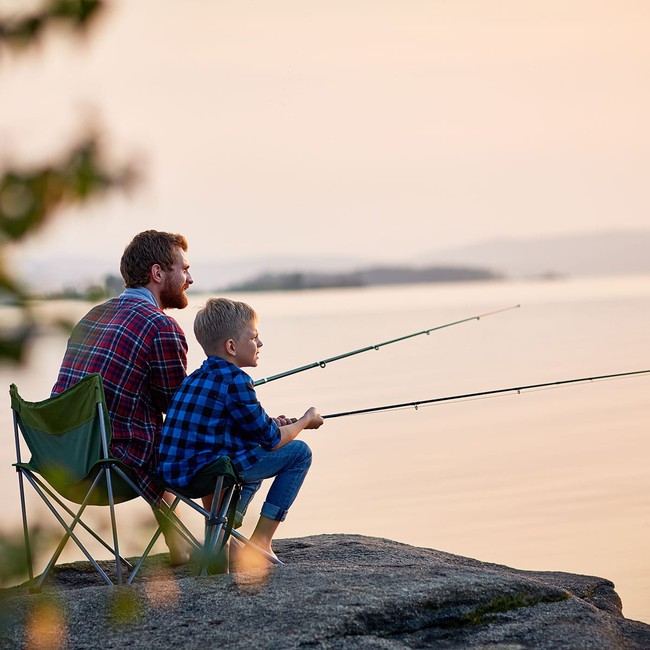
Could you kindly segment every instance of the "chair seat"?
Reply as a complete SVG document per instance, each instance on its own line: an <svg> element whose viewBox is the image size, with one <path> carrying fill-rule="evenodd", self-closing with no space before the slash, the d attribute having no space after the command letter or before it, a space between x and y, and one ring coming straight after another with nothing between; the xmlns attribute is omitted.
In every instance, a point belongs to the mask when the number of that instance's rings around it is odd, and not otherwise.
<svg viewBox="0 0 650 650"><path fill-rule="evenodd" d="M213 493L217 479L220 477L224 478L223 488L228 488L240 481L237 473L229 457L225 456L220 456L211 463L200 469L193 477L187 486L181 487L169 486L160 477L156 477L156 482L162 487L166 489L170 489L186 497L193 499L200 498Z"/></svg>

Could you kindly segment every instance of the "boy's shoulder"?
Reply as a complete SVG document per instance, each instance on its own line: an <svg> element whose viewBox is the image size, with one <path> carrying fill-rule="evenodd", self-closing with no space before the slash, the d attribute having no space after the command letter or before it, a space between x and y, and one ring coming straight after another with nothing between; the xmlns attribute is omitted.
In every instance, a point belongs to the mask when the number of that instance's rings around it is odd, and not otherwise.
<svg viewBox="0 0 650 650"><path fill-rule="evenodd" d="M252 383L251 377L239 367L217 356L209 356L203 362L201 366L188 375L186 381L196 383L217 381L222 382Z"/></svg>
<svg viewBox="0 0 650 650"><path fill-rule="evenodd" d="M253 382L251 377L237 366L218 357L206 357L202 365L189 374L182 383L174 395L174 403L179 404L187 404L197 400L208 399L222 402L227 399L227 395L247 396L245 401L250 401L252 391L254 394Z"/></svg>

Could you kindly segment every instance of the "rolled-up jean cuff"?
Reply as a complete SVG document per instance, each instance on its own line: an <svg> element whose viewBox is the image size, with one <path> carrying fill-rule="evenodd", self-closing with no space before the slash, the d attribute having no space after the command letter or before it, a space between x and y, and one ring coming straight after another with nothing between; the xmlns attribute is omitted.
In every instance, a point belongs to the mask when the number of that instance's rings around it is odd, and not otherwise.
<svg viewBox="0 0 650 650"><path fill-rule="evenodd" d="M286 517L288 512L287 510L283 510L277 506L264 501L261 511L261 515L269 519L280 522L284 521Z"/></svg>

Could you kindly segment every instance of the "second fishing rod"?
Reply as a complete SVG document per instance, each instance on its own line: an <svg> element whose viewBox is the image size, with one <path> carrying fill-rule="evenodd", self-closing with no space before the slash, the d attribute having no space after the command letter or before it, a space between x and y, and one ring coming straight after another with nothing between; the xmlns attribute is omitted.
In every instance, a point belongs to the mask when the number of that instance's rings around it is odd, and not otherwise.
<svg viewBox="0 0 650 650"><path fill-rule="evenodd" d="M262 385L278 379L286 377L311 369L319 367L324 368L330 363L373 350L378 350L382 347L402 341L422 335L428 335L432 332L447 328L471 321L478 321L490 316L518 309L520 304L472 316L419 331L395 338L379 343L366 346L358 349L343 353L318 361L301 366L264 378L254 381L254 386Z"/></svg>

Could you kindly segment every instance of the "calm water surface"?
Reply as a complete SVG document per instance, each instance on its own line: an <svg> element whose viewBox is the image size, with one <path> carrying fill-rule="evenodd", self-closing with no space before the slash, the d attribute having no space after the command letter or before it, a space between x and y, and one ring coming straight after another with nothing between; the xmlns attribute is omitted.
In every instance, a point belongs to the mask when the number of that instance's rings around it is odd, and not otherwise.
<svg viewBox="0 0 650 650"><path fill-rule="evenodd" d="M592 383L501 397L329 420L320 430L303 434L314 450L314 464L296 504L279 533L283 538L332 532L378 536L523 569L566 571L607 577L615 583L627 617L650 622L650 426L650 376ZM257 379L336 354L478 314L520 303L521 309L444 329L258 387L258 396L271 414L299 415L312 404L323 414L374 406L507 387L650 368L650 276L524 282L428 285L304 292L230 295L251 303L258 310L263 347L259 367L250 373ZM49 395L65 345L65 336L52 329L36 341L26 368L0 368L3 385L15 382L27 399L39 400ZM0 482L6 495L3 529L19 527L18 486L11 464L14 455L7 391L2 395L6 437L0 449ZM128 553L141 550L141 537L153 521L146 505L136 502L121 507ZM206 296L193 296L187 310L174 313L189 337L191 369L202 363L202 353L192 334L193 317ZM62 315L74 321L88 309L87 303L49 303L38 306L45 316ZM197 533L201 526L190 513L186 518ZM250 532L254 516L243 531Z"/></svg>

